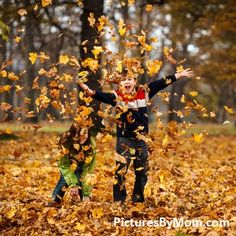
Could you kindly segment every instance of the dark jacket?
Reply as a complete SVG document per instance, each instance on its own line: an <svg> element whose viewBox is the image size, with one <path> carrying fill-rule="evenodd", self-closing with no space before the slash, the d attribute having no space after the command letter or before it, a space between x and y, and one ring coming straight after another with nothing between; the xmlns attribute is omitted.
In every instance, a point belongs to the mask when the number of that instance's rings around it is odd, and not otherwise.
<svg viewBox="0 0 236 236"><path fill-rule="evenodd" d="M106 93L99 91L95 91L93 98L97 100L111 105L116 108L118 122L117 123L117 137L137 137L137 132L147 134L148 132L148 118L147 109L148 101L159 91L165 88L170 84L176 81L176 77L174 75L170 75L159 80L154 81L150 83L145 86L137 86L135 95L132 98L126 97L118 90L111 93Z"/></svg>

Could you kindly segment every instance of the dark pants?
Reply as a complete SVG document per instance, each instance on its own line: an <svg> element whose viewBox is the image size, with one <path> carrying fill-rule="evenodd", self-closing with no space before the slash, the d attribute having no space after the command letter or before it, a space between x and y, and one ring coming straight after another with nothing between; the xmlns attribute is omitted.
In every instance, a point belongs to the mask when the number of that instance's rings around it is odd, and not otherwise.
<svg viewBox="0 0 236 236"><path fill-rule="evenodd" d="M65 180L65 179L61 173L60 174L60 178L56 186L53 191L52 196L53 200L57 202L61 202L61 201L64 196L66 189L64 188L68 188L68 186ZM75 174L77 177L80 184L80 176L82 172L82 166L80 165L78 165L75 171ZM82 201L82 191L83 190L79 189L79 194Z"/></svg>
<svg viewBox="0 0 236 236"><path fill-rule="evenodd" d="M146 143L142 140L136 138L128 137L118 137L117 141L117 145L116 147L117 153L125 157L127 163L122 163L118 161L116 163L118 167L115 173L115 178L117 182L113 187L113 193L114 201L125 201L127 195L125 185L125 176L128 170L132 158L134 161L135 177L134 190L133 188L132 201L135 202L144 202L144 188L146 184L147 180L148 162L148 147Z"/></svg>

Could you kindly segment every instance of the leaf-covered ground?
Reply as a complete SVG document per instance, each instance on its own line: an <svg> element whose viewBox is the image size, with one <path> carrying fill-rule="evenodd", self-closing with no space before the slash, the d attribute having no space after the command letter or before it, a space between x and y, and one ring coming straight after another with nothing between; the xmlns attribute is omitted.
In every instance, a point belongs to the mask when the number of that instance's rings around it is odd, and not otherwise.
<svg viewBox="0 0 236 236"><path fill-rule="evenodd" d="M59 176L57 165L57 150L54 145L57 134L29 130L15 133L21 138L13 140L0 140L0 177L1 181L0 190L0 235L7 235L180 235L236 235L236 136L209 136L199 142L190 137L159 134L153 134L154 139L150 157L149 181L145 190L146 198L145 204L132 205L130 201L134 177L131 167L127 176L127 187L129 195L126 204L122 205L112 202L112 190L114 166L114 151L115 139L108 139L98 142L97 166L91 179L94 185L91 202L82 202L72 203L67 194L64 203L61 209L44 207L46 203L50 200L50 196ZM144 220L157 220L160 216L170 220L175 217L188 220L199 219L205 222L209 220L230 220L230 227L190 227L186 228L148 227L130 227L114 226L114 217L121 217L125 219Z"/></svg>

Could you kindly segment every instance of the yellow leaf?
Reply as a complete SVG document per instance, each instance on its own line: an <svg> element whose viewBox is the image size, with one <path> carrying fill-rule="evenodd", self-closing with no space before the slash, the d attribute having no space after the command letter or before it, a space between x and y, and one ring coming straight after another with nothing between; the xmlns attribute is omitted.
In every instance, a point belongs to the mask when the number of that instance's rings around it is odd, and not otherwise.
<svg viewBox="0 0 236 236"><path fill-rule="evenodd" d="M89 156L84 160L86 164L92 163L91 162L93 158L92 156Z"/></svg>
<svg viewBox="0 0 236 236"><path fill-rule="evenodd" d="M147 71L148 75L150 75L151 76L159 72L160 69L162 65L162 61L156 60L147 60L146 65L148 72Z"/></svg>
<svg viewBox="0 0 236 236"><path fill-rule="evenodd" d="M90 70L94 72L99 68L99 64L97 60L94 59L89 57L90 58L86 58L81 64L84 68L89 67Z"/></svg>
<svg viewBox="0 0 236 236"><path fill-rule="evenodd" d="M8 127L5 131L6 134L12 134L12 130L9 128Z"/></svg>
<svg viewBox="0 0 236 236"><path fill-rule="evenodd" d="M5 86L0 86L0 93L7 92L11 89L11 86L9 85L3 85Z"/></svg>
<svg viewBox="0 0 236 236"><path fill-rule="evenodd" d="M14 40L15 40L16 43L19 43L21 41L21 37L16 36Z"/></svg>
<svg viewBox="0 0 236 236"><path fill-rule="evenodd" d="M1 77L4 77L2 78L7 77L7 71L6 70L2 70L0 73Z"/></svg>
<svg viewBox="0 0 236 236"><path fill-rule="evenodd" d="M8 219L10 219L14 216L15 216L17 210L14 208L13 208L9 211L8 211L6 215Z"/></svg>
<svg viewBox="0 0 236 236"><path fill-rule="evenodd" d="M181 65L177 67L176 72L179 73L183 71L184 69L182 65Z"/></svg>
<svg viewBox="0 0 236 236"><path fill-rule="evenodd" d="M135 2L135 0L128 0L128 5L133 5Z"/></svg>
<svg viewBox="0 0 236 236"><path fill-rule="evenodd" d="M51 104L55 109L60 110L61 110L62 106L61 108L61 104L56 101L52 101Z"/></svg>
<svg viewBox="0 0 236 236"><path fill-rule="evenodd" d="M22 16L27 15L27 11L25 9L21 9L17 11L18 14Z"/></svg>
<svg viewBox="0 0 236 236"><path fill-rule="evenodd" d="M19 77L12 72L10 72L9 71L8 76L9 79L14 81L19 80Z"/></svg>
<svg viewBox="0 0 236 236"><path fill-rule="evenodd" d="M99 207L101 208L96 208L90 211L92 211L92 214L93 218L98 219L102 217L103 215L103 208Z"/></svg>
<svg viewBox="0 0 236 236"><path fill-rule="evenodd" d="M33 9L35 11L39 10L38 9L38 4L36 4Z"/></svg>
<svg viewBox="0 0 236 236"><path fill-rule="evenodd" d="M153 46L151 45L145 44L144 47L144 49L148 52L152 50L153 48Z"/></svg>
<svg viewBox="0 0 236 236"><path fill-rule="evenodd" d="M203 134L201 133L199 134L194 134L193 137L195 142L200 143L203 141Z"/></svg>
<svg viewBox="0 0 236 236"><path fill-rule="evenodd" d="M214 111L213 111L211 112L210 113L211 118L212 117L216 117L216 115Z"/></svg>
<svg viewBox="0 0 236 236"><path fill-rule="evenodd" d="M92 53L94 54L95 58L96 60L98 56L102 51L103 53L103 50L101 46L94 46L94 50L93 48Z"/></svg>
<svg viewBox="0 0 236 236"><path fill-rule="evenodd" d="M165 136L162 142L162 146L166 146L168 143L168 135L165 135Z"/></svg>
<svg viewBox="0 0 236 236"><path fill-rule="evenodd" d="M124 22L124 20L122 19L120 19L118 25L119 30L119 34L122 36L124 36L126 32L126 28Z"/></svg>
<svg viewBox="0 0 236 236"><path fill-rule="evenodd" d="M59 59L59 63L62 64L67 64L69 61L69 57L66 55L60 55Z"/></svg>
<svg viewBox="0 0 236 236"><path fill-rule="evenodd" d="M181 103L185 103L186 102L185 99L185 95L182 95L181 98Z"/></svg>
<svg viewBox="0 0 236 236"><path fill-rule="evenodd" d="M94 26L96 22L95 18L94 17L94 13L90 13L89 17L88 18L89 23L91 27L95 27ZM83 44L82 43L82 45L83 45Z"/></svg>
<svg viewBox="0 0 236 236"><path fill-rule="evenodd" d="M135 155L136 150L133 148L129 148L129 151L131 155Z"/></svg>
<svg viewBox="0 0 236 236"><path fill-rule="evenodd" d="M30 52L29 55L29 60L30 60L32 64L34 64L38 56L37 53L33 52Z"/></svg>
<svg viewBox="0 0 236 236"><path fill-rule="evenodd" d="M190 91L189 93L192 97L196 97L198 94L198 92L196 91Z"/></svg>
<svg viewBox="0 0 236 236"><path fill-rule="evenodd" d="M153 5L149 4L147 4L145 10L148 12L152 11L153 7Z"/></svg>
<svg viewBox="0 0 236 236"><path fill-rule="evenodd" d="M121 60L118 60L116 69L120 74L122 72L123 68L122 64L123 66L123 64Z"/></svg>
<svg viewBox="0 0 236 236"><path fill-rule="evenodd" d="M159 177L160 183L163 184L164 180L164 175L162 173Z"/></svg>
<svg viewBox="0 0 236 236"><path fill-rule="evenodd" d="M52 4L52 0L42 0L41 2L43 7L45 7L51 4Z"/></svg>
<svg viewBox="0 0 236 236"><path fill-rule="evenodd" d="M81 149L80 148L80 144L75 143L74 145L73 143L74 148L77 150Z"/></svg>
<svg viewBox="0 0 236 236"><path fill-rule="evenodd" d="M80 223L76 223L76 225L72 228L79 231L84 231L86 227L85 225Z"/></svg>
<svg viewBox="0 0 236 236"><path fill-rule="evenodd" d="M19 85L15 85L16 91L17 93L23 90L23 89L24 88Z"/></svg>
<svg viewBox="0 0 236 236"><path fill-rule="evenodd" d="M144 167L140 167L135 169L136 171L140 171L144 169Z"/></svg>
<svg viewBox="0 0 236 236"><path fill-rule="evenodd" d="M233 114L234 113L233 109L227 106L224 106L224 108L228 113Z"/></svg>

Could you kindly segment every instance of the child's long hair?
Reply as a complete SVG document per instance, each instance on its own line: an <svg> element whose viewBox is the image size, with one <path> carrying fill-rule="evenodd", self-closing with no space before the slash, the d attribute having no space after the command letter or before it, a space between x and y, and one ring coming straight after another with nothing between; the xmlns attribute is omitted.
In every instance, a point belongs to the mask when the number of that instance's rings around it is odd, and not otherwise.
<svg viewBox="0 0 236 236"><path fill-rule="evenodd" d="M84 144L80 144L79 139L80 141L80 133L83 128L87 128L87 127L78 126L74 123L73 122L69 130L64 133L63 134L60 138L58 143L59 145L60 146L65 149L68 150L69 154L76 155L82 150L82 146L90 145L90 133L88 128L88 136L88 137ZM79 148L75 148L75 145L73 144L79 144L80 146ZM89 149L88 151L90 151Z"/></svg>

